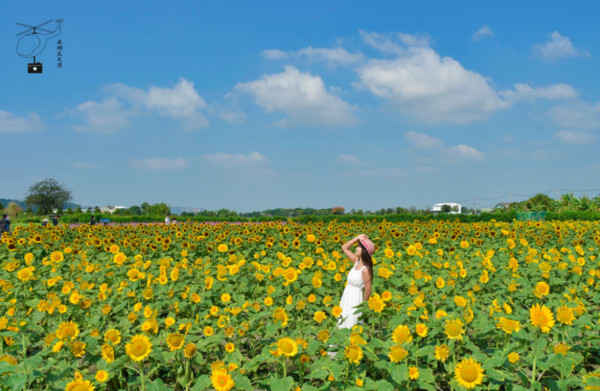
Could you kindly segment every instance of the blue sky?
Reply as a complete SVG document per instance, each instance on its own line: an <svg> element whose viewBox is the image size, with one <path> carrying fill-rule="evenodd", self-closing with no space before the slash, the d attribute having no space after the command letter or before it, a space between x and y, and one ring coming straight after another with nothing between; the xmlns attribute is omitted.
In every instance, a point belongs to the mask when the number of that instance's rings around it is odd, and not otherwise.
<svg viewBox="0 0 600 391"><path fill-rule="evenodd" d="M73 201L83 205L138 205L145 202L212 209L226 208L242 212L281 207L334 207L369 210L399 206L424 208L438 202L460 202L471 208L524 199L540 191L554 197L568 191L596 196L600 190L600 112L598 16L600 2L424 1L219 1L44 1L0 2L0 135L3 150L2 197L22 199L32 183L51 176L73 191ZM25 30L16 22L32 25L63 18L61 35L50 39L37 60L44 64L43 75L26 74L28 60L17 55L18 34ZM22 53L31 53L34 37L25 37L19 45ZM62 68L57 68L57 39L62 39ZM53 22L42 27L53 30L57 24Z"/></svg>

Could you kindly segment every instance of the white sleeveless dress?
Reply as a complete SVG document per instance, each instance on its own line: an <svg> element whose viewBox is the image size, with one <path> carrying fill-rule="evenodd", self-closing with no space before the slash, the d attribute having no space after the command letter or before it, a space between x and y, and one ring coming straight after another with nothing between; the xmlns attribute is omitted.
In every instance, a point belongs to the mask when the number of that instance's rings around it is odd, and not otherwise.
<svg viewBox="0 0 600 391"><path fill-rule="evenodd" d="M362 315L359 313L355 313L355 307L363 302L363 294L364 282L362 276L362 270L366 268L364 265L359 271L355 269L355 264L347 275L347 284L345 288L340 302L340 306L342 309L342 313L338 321L338 328L346 328L350 329L358 323L358 318Z"/></svg>

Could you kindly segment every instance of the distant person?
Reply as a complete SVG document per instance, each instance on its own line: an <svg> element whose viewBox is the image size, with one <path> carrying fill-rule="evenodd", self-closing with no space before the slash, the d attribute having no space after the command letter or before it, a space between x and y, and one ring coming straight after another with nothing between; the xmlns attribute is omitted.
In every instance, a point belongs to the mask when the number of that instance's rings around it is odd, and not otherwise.
<svg viewBox="0 0 600 391"><path fill-rule="evenodd" d="M5 216L6 224L6 232L10 232L10 216L8 215L3 215Z"/></svg>
<svg viewBox="0 0 600 391"><path fill-rule="evenodd" d="M58 217L59 217L58 215L54 215L52 218L52 222L53 226L57 226L58 224Z"/></svg>
<svg viewBox="0 0 600 391"><path fill-rule="evenodd" d="M50 221L46 218L42 220L41 225L43 227L47 226L49 222Z"/></svg>
<svg viewBox="0 0 600 391"><path fill-rule="evenodd" d="M95 216L92 216L90 220L90 224L89 222L90 225L95 225L96 223L96 221Z"/></svg>
<svg viewBox="0 0 600 391"><path fill-rule="evenodd" d="M8 222L6 218L8 216L4 214L0 220L0 237L4 232L8 232Z"/></svg>
<svg viewBox="0 0 600 391"><path fill-rule="evenodd" d="M171 224L170 223L170 215L168 214L165 218L164 223L167 225Z"/></svg>

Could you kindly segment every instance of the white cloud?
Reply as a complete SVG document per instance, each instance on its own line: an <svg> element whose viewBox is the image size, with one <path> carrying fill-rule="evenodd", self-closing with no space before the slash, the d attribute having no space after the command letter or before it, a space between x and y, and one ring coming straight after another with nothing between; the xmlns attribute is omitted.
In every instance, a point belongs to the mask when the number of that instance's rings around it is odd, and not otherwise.
<svg viewBox="0 0 600 391"><path fill-rule="evenodd" d="M131 87L121 84L115 84L107 87L107 91L113 91L115 95L128 101L135 105L140 105L151 111L154 111L161 115L182 121L187 130L191 130L201 128L208 125L207 121L204 116L200 113L200 109L207 109L207 105L194 88L194 83L181 77L179 81L173 88L163 88L152 86L146 91L135 87Z"/></svg>
<svg viewBox="0 0 600 391"><path fill-rule="evenodd" d="M135 169L154 170L175 170L184 169L189 167L189 163L184 159L181 158L173 159L158 158L154 157L155 158L137 159L130 159L130 166Z"/></svg>
<svg viewBox="0 0 600 391"><path fill-rule="evenodd" d="M434 41L427 35L416 34L416 35L401 33L383 34L372 32L368 33L364 31L359 31L363 42L369 46L383 53L390 53L400 55L404 54L406 50L405 50L404 46L411 47L429 47Z"/></svg>
<svg viewBox="0 0 600 391"><path fill-rule="evenodd" d="M292 66L286 66L284 72L278 74L266 75L257 80L236 84L235 89L253 96L255 103L263 108L267 113L282 112L287 116L284 123L303 124L312 124L336 126L344 126L356 124L357 120L354 115L355 108L327 90L321 78L307 73L302 73L296 68Z"/></svg>
<svg viewBox="0 0 600 391"><path fill-rule="evenodd" d="M549 110L549 115L559 126L568 128L589 129L595 129L600 128L600 102L592 104L579 100L575 100L564 104L553 107Z"/></svg>
<svg viewBox="0 0 600 391"><path fill-rule="evenodd" d="M290 57L290 53L281 50L275 49L268 49L270 50L265 50L261 53L265 58L273 60L279 60L286 59Z"/></svg>
<svg viewBox="0 0 600 391"><path fill-rule="evenodd" d="M545 61L551 62L566 58L571 58L584 55L589 57L589 53L587 52L576 49L569 38L560 34L559 32L555 31L550 34L549 40L542 44L534 45L533 50L534 55Z"/></svg>
<svg viewBox="0 0 600 391"><path fill-rule="evenodd" d="M405 133L405 138L419 148L432 149L438 149L444 147L444 143L438 139L419 132L410 131Z"/></svg>
<svg viewBox="0 0 600 391"><path fill-rule="evenodd" d="M82 169L95 169L96 167L95 165L88 163L81 162L77 162L74 164L75 168Z"/></svg>
<svg viewBox="0 0 600 391"><path fill-rule="evenodd" d="M481 152L470 146L463 144L458 144L460 145L450 147L443 151L442 156L444 158L451 161L468 160L475 161L479 161L485 159L485 155Z"/></svg>
<svg viewBox="0 0 600 391"><path fill-rule="evenodd" d="M475 72L464 69L460 63L449 57L442 58L433 50L427 47L409 47L398 58L391 60L371 60L357 71L361 82L355 86L365 88L375 95L387 99L396 110L415 116L424 122L446 122L465 123L483 119L494 112L509 107L508 103L500 99L485 77Z"/></svg>
<svg viewBox="0 0 600 391"><path fill-rule="evenodd" d="M39 115L33 112L28 113L26 117L19 117L7 111L0 110L0 133L13 133L35 131L43 129L44 124Z"/></svg>
<svg viewBox="0 0 600 391"><path fill-rule="evenodd" d="M514 84L514 90L506 90L499 93L507 102L513 103L524 100L532 100L538 98L554 100L574 99L577 95L577 91L567 84L560 83L546 87L534 88L526 84Z"/></svg>
<svg viewBox="0 0 600 391"><path fill-rule="evenodd" d="M112 97L99 102L90 101L80 104L75 109L70 110L71 114L84 118L86 125L77 125L72 127L75 131L101 133L114 133L128 126L129 124L128 118L134 114L130 111L124 110L121 104L116 98Z"/></svg>
<svg viewBox="0 0 600 391"><path fill-rule="evenodd" d="M481 41L489 37L493 37L494 33L492 29L490 29L487 25L483 25L478 31L474 33L471 37L472 41Z"/></svg>
<svg viewBox="0 0 600 391"><path fill-rule="evenodd" d="M364 55L361 53L351 53L340 47L331 49L325 48L314 48L310 46L309 47L294 51L285 52L280 50L267 50L263 51L263 56L269 59L278 60L293 58L303 58L310 62L324 62L332 66L337 65L348 65L364 61Z"/></svg>
<svg viewBox="0 0 600 391"><path fill-rule="evenodd" d="M180 121L186 130L198 129L208 125L207 120L200 111L209 107L195 89L193 83L185 79L181 78L173 88L163 88L152 86L147 90L118 83L107 86L104 89L110 96L100 102L90 101L81 104L69 111L73 115L83 117L86 124L73 126L74 130L103 133L113 133L129 126L129 118L154 113Z"/></svg>
<svg viewBox="0 0 600 391"><path fill-rule="evenodd" d="M246 167L250 165L266 165L270 163L269 159L264 155L258 152L252 152L248 154L229 154L220 152L215 154L206 154L202 156L203 160L211 164L220 168L233 168Z"/></svg>
<svg viewBox="0 0 600 391"><path fill-rule="evenodd" d="M575 144L588 144L593 143L598 139L595 135L585 132L573 131L567 130L563 130L555 133L554 137L560 141L564 143Z"/></svg>
<svg viewBox="0 0 600 391"><path fill-rule="evenodd" d="M350 164L359 164L363 162L356 156L354 155L347 155L341 154L343 155L339 155L337 161L341 163Z"/></svg>

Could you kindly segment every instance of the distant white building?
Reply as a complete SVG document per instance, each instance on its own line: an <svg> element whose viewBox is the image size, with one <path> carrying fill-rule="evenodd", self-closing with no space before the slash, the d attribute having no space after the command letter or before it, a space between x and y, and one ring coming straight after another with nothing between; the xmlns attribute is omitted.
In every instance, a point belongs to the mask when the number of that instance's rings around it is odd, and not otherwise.
<svg viewBox="0 0 600 391"><path fill-rule="evenodd" d="M115 206L107 205L109 206L99 208L102 214L103 213L108 213L112 214L117 210L121 209L121 210L125 209L129 209L124 206Z"/></svg>
<svg viewBox="0 0 600 391"><path fill-rule="evenodd" d="M440 203L433 205L431 211L435 214L441 213L444 205L448 205L450 208L449 214L458 214L462 213L462 205L457 203L449 202L445 202L447 203Z"/></svg>

